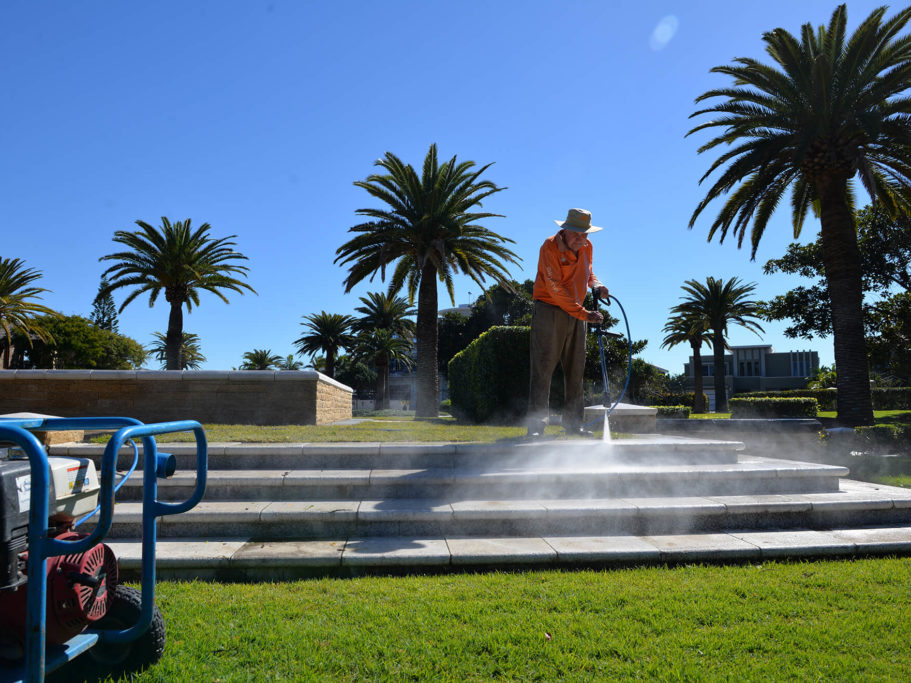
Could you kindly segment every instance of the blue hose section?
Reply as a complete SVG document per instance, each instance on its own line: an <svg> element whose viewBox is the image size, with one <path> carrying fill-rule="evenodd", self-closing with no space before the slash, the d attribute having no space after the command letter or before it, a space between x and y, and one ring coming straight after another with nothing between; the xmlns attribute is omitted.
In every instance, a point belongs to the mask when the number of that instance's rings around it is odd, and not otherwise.
<svg viewBox="0 0 911 683"><path fill-rule="evenodd" d="M122 478L118 484L114 487L113 491L115 495L134 472L138 463L138 448L135 442L131 440L129 442L133 449L134 456L132 465L126 474ZM91 518L100 511L101 507L101 503L91 512L82 517L73 524L73 528L75 528Z"/></svg>
<svg viewBox="0 0 911 683"><path fill-rule="evenodd" d="M583 425L588 427L604 420L605 417L609 416L621 401L627 390L631 379L632 359L632 344L628 318L620 301L614 295L608 295L609 299L613 299L620 308L625 323L628 346L628 364L625 383L617 399L607 411L605 415L599 417ZM603 341L603 334L598 334L598 342L602 373L603 386L604 406L610 401L610 387L608 377Z"/></svg>

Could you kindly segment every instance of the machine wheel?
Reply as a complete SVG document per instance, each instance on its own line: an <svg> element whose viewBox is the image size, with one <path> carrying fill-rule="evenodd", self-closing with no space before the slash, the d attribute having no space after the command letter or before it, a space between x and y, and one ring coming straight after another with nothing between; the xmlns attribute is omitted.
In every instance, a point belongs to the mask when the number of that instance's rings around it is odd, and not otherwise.
<svg viewBox="0 0 911 683"><path fill-rule="evenodd" d="M147 632L132 642L116 644L97 644L73 662L78 666L82 665L83 669L98 674L113 674L115 678L124 673L140 671L157 662L163 654L166 636L165 622L157 604L153 609L153 617ZM93 626L99 629L128 628L137 622L141 612L141 594L138 590L123 586L118 586L108 613Z"/></svg>

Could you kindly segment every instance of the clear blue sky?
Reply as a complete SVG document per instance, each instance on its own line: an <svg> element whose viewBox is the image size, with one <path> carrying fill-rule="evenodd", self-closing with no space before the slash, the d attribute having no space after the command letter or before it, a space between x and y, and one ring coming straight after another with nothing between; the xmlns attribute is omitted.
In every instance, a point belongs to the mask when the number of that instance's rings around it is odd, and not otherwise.
<svg viewBox="0 0 911 683"><path fill-rule="evenodd" d="M432 141L442 156L494 164L485 176L508 189L487 200L485 209L504 215L485 226L511 240L523 263L510 271L520 281L534 276L538 247L570 207L586 207L605 230L593 236L596 272L623 304L635 339L649 339L642 358L678 374L690 349L661 350L662 328L685 280L738 276L757 285L757 298L770 298L799 284L799 278L762 275L762 264L783 254L792 237L787 206L772 220L755 261L733 241L707 243L707 231L718 207L710 206L692 231L687 222L703 193L697 182L715 157L696 153L705 136L684 138L697 95L730 82L708 70L742 55L765 59L760 34L780 26L797 34L803 22L826 23L836 3L813 0L616 2L468 1L311 2L283 0L208 0L147 2L7 0L0 5L0 256L21 258L43 273L44 303L66 314L88 315L103 269L98 257L117 250L113 231L133 228L137 218L158 225L161 216L211 223L213 237L236 234L237 249L249 257L249 282L259 294L231 295L229 305L203 292L200 306L185 318L185 330L200 335L207 370L236 367L245 351L263 347L286 356L301 333L301 317L317 312L353 313L361 295L386 287L378 279L344 295L344 270L333 263L336 248L349 239L356 209L376 204L352 183L374 172L373 162L389 150L418 167ZM167 326L168 310L163 298L154 308L138 298L120 316L120 331L147 345ZM833 362L832 340L787 340L781 323L769 323L762 340L780 351L815 349L825 365ZM880 2L856 1L848 5L851 30ZM457 282L457 304L480 295L479 287L465 277ZM734 328L729 339L734 345L760 342L754 334ZM818 221L806 224L801 242L815 240Z"/></svg>

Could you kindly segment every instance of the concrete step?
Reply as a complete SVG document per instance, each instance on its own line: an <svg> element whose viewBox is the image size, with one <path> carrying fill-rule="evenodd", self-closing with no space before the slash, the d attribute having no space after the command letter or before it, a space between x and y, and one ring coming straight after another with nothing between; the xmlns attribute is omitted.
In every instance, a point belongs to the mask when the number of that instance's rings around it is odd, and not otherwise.
<svg viewBox="0 0 911 683"><path fill-rule="evenodd" d="M238 500L307 501L424 498L456 500L487 499L518 499L605 498L657 496L792 493L837 491L839 478L848 475L848 469L843 467L743 456L739 463L671 465L605 462L595 467L590 465L492 467L492 464L418 469L294 469L209 470L205 501ZM157 485L161 500L185 500L195 488L195 472L183 471ZM118 500L142 500L142 479L133 475L118 494Z"/></svg>
<svg viewBox="0 0 911 683"><path fill-rule="evenodd" d="M735 463L744 446L741 442L685 437L647 435L610 442L583 440L554 440L535 442L511 441L499 443L311 443L265 444L215 443L208 445L209 469L389 469L488 466L504 467L561 465L592 466L611 463L686 464L712 464ZM51 455L92 458L99 465L105 448L103 444L62 444L51 447ZM179 470L195 469L195 443L159 443L157 449L176 455ZM132 449L124 447L119 453L118 468L128 469L133 459Z"/></svg>
<svg viewBox="0 0 911 683"><path fill-rule="evenodd" d="M161 518L158 527L161 538L246 536L261 539L374 537L379 536L514 536L685 533L730 529L788 527L824 528L911 523L911 490L843 480L839 490L819 493L565 499L462 500L417 498L319 501L263 500L205 501L182 515ZM117 503L110 538L140 537L141 502Z"/></svg>
<svg viewBox="0 0 911 683"><path fill-rule="evenodd" d="M747 529L686 534L494 537L422 536L372 537L341 537L313 540L253 540L243 537L161 539L157 546L156 571L159 578L182 579L264 581L289 580L312 575L351 575L381 571L441 571L535 567L613 567L712 562L759 562L790 559L831 558L911 554L911 524L825 529ZM121 575L126 579L139 579L141 564L141 544L139 540L113 540L108 542L118 559Z"/></svg>

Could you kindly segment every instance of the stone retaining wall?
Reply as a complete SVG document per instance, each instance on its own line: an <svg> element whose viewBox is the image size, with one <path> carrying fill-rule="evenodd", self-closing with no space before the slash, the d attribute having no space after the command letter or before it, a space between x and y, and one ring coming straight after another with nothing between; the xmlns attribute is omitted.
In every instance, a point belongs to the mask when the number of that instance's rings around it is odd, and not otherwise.
<svg viewBox="0 0 911 683"><path fill-rule="evenodd" d="M2 370L0 374L0 413L30 412L57 415L62 417L117 416L133 417L144 422L155 422L192 419L202 423L274 425L287 424L321 425L352 417L352 389L315 371L125 371L103 370Z"/></svg>

